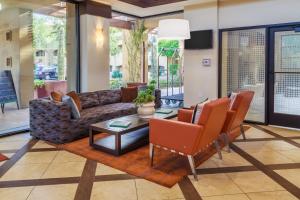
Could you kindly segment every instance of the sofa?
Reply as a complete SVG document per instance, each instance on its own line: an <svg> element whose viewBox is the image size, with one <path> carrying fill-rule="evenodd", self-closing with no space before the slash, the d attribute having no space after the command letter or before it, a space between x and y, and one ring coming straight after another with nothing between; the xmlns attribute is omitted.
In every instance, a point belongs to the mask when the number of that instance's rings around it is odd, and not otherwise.
<svg viewBox="0 0 300 200"><path fill-rule="evenodd" d="M121 90L104 90L100 91L82 93L78 94L83 109L80 113L80 118L76 119L72 118L71 111L71 107L65 103L53 101L49 98L44 98L32 100L29 104L30 116L30 128L31 134L34 138L48 141L53 143L60 144L69 142L88 136L88 131L91 124L123 116L135 114L137 113L137 109L134 103L125 103L121 102ZM160 90L155 90L155 103L157 108L161 106L161 102L160 100L161 94Z"/></svg>

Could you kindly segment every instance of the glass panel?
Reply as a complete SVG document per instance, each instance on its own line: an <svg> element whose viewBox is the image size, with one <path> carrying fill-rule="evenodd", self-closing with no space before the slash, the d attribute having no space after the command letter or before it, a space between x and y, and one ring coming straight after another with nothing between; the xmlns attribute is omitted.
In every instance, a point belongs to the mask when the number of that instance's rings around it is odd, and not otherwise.
<svg viewBox="0 0 300 200"><path fill-rule="evenodd" d="M274 112L277 113L296 115L300 115L300 33L296 33L293 31L287 31L283 32L275 32L275 50L274 54L275 60L275 74L274 97Z"/></svg>
<svg viewBox="0 0 300 200"><path fill-rule="evenodd" d="M248 30L241 30L225 32L222 33L222 96L226 96L233 91L246 89L254 91L255 95L246 119L251 121L264 122L265 120L265 29L250 29Z"/></svg>
<svg viewBox="0 0 300 200"><path fill-rule="evenodd" d="M16 101L0 102L4 107L5 114L0 115L0 134L5 131L20 129L29 126L28 111L29 101L33 99L48 96L52 90L67 92L67 88L74 91L76 87L76 57L77 42L76 37L76 24L75 5L70 3L62 2L59 0L39 1L9 0L0 0L0 72L6 70L10 71L12 75L20 110L17 109Z"/></svg>

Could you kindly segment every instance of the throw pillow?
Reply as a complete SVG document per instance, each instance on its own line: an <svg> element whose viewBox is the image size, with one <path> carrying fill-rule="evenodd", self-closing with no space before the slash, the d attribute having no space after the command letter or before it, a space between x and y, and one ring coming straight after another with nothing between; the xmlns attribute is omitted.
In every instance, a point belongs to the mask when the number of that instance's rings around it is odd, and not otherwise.
<svg viewBox="0 0 300 200"><path fill-rule="evenodd" d="M138 92L138 88L136 87L128 87L126 88L122 87L121 90L121 101L125 103L129 103L133 102L133 100L137 98Z"/></svg>
<svg viewBox="0 0 300 200"><path fill-rule="evenodd" d="M238 94L239 93L232 92L230 96L230 102L229 109L231 110L235 100Z"/></svg>
<svg viewBox="0 0 300 200"><path fill-rule="evenodd" d="M75 91L72 91L67 94L67 95L71 97L77 106L78 110L81 111L82 111L82 107L80 99L78 95Z"/></svg>
<svg viewBox="0 0 300 200"><path fill-rule="evenodd" d="M201 114L205 104L210 102L210 100L208 100L204 102L196 105L193 112L192 119L191 123L196 124L198 124L198 122L200 118Z"/></svg>
<svg viewBox="0 0 300 200"><path fill-rule="evenodd" d="M59 102L63 102L62 101L63 94L60 92L56 92L54 91L50 93L50 96L51 100Z"/></svg>
<svg viewBox="0 0 300 200"><path fill-rule="evenodd" d="M69 96L66 95L62 97L62 102L63 102L70 106L71 110L72 118L76 119L80 118L80 111L79 111L77 106L73 99Z"/></svg>

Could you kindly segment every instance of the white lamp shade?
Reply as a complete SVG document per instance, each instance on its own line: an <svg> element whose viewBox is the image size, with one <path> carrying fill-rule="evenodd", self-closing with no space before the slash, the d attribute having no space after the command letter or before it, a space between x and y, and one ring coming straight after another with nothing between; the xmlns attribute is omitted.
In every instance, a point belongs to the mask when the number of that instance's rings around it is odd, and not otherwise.
<svg viewBox="0 0 300 200"><path fill-rule="evenodd" d="M164 19L166 20L161 20L159 21L158 34L158 38L160 39L181 40L190 39L190 33L189 22L188 20L180 19Z"/></svg>

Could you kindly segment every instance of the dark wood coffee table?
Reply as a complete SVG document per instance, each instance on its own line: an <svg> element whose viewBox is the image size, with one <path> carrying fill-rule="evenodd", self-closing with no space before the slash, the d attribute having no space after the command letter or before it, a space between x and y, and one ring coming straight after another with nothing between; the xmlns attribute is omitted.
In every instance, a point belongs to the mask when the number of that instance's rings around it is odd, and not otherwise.
<svg viewBox="0 0 300 200"><path fill-rule="evenodd" d="M131 115L123 117L113 119L90 125L89 134L89 141L90 145L94 148L116 156L118 156L138 148L145 145L149 143L149 119L144 119L140 117L136 114L137 115ZM120 121L118 120L130 121L131 125L127 128L120 128L110 127L110 123L116 120ZM163 114L155 113L153 118L164 119L170 119L176 117L178 109L172 109L173 112L169 114ZM95 133L106 133L110 135L101 139L95 139L94 136Z"/></svg>

